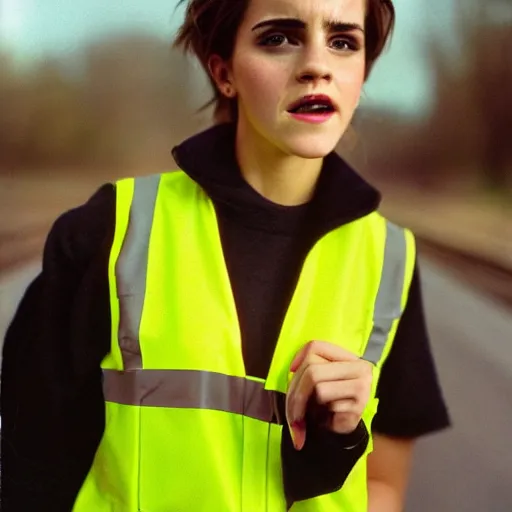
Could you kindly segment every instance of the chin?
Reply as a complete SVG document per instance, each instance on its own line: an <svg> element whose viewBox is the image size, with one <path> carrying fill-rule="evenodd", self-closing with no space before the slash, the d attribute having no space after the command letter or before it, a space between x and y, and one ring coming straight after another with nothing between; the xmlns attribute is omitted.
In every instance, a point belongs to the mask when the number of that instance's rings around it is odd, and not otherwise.
<svg viewBox="0 0 512 512"><path fill-rule="evenodd" d="M339 142L341 136L323 133L325 134L305 135L305 134L299 137L288 138L288 140L283 141L289 154L306 159L316 159L323 158L333 151Z"/></svg>

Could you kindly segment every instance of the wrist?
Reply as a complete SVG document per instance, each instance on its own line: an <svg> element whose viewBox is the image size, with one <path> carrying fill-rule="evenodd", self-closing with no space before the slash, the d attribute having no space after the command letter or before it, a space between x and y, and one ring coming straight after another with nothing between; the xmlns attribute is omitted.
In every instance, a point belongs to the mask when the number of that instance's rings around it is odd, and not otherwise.
<svg viewBox="0 0 512 512"><path fill-rule="evenodd" d="M363 420L360 421L356 428L350 433L338 433L331 430L327 427L317 423L313 424L308 424L306 429L309 436L322 438L322 444L326 446L327 449L331 449L336 451L343 450L351 450L367 444L369 439L369 433Z"/></svg>
<svg viewBox="0 0 512 512"><path fill-rule="evenodd" d="M330 431L333 439L336 443L336 445L339 449L348 450L354 449L362 444L367 442L369 438L369 434L365 424L361 419L356 428L350 433L344 433L342 434Z"/></svg>

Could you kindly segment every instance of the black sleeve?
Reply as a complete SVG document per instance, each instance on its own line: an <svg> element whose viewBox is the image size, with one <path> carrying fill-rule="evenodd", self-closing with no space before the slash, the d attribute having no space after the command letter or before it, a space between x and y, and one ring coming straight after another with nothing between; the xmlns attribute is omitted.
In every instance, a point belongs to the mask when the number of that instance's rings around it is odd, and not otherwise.
<svg viewBox="0 0 512 512"><path fill-rule="evenodd" d="M438 379L427 330L424 313L419 271L416 265L411 285L407 304L399 324L394 342L387 360L383 366L377 392L379 407L372 426L374 431L387 436L406 438L414 438L441 430L449 426L450 420Z"/></svg>
<svg viewBox="0 0 512 512"><path fill-rule="evenodd" d="M83 206L63 214L52 227L45 245L42 271L27 289L5 337L2 364L1 399L2 430L1 449L1 508L2 512L36 511L69 512L91 464L104 427L100 364L101 360L108 350L109 330L109 314L107 268L104 259L113 232L115 195L113 185L105 185ZM82 320L86 309L93 320L86 323Z"/></svg>
<svg viewBox="0 0 512 512"><path fill-rule="evenodd" d="M362 420L352 434L337 434L320 427L316 419L311 419L306 416L306 429L307 433L305 445L301 451L297 451L294 447L288 427L283 425L281 447L283 482L288 508L295 502L308 499L338 491L342 487L355 465L364 453L367 447L369 439L368 432Z"/></svg>

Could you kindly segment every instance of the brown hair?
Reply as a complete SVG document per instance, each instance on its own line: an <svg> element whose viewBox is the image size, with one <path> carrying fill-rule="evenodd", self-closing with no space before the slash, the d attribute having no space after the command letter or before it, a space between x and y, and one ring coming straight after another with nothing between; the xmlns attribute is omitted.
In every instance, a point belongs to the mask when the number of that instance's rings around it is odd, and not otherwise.
<svg viewBox="0 0 512 512"><path fill-rule="evenodd" d="M173 45L196 55L209 77L215 92L215 96L205 107L215 104L214 118L218 121L236 120L237 112L236 99L229 99L222 95L216 86L208 71L208 61L211 55L217 54L225 60L229 60L232 55L238 29L241 24L250 0L180 0L178 6L188 2L184 23L180 28ZM365 45L366 61L365 79L367 79L376 61L382 52L394 27L395 17L395 12L392 0L367 0L367 12L365 22L366 41Z"/></svg>

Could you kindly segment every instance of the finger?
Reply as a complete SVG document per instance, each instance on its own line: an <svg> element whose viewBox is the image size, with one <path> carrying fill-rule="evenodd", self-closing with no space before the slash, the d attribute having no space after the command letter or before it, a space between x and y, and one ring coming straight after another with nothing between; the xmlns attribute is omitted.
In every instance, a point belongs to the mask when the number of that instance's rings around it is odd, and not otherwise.
<svg viewBox="0 0 512 512"><path fill-rule="evenodd" d="M366 387L360 379L352 379L354 380L332 381L318 383L315 387L315 396L318 403L322 405L341 400L345 400L349 399L357 402L361 401L366 392Z"/></svg>
<svg viewBox="0 0 512 512"><path fill-rule="evenodd" d="M360 389L362 395L371 385L371 377L368 373L366 363L361 361L336 363L324 363L308 364L310 359L317 360L318 356L314 356L305 361L303 365L295 375L290 387L287 398L287 412L291 422L299 420L304 417L308 403L312 395L315 394L318 402L323 404L340 398L351 398Z"/></svg>
<svg viewBox="0 0 512 512"><path fill-rule="evenodd" d="M323 365L329 362L321 357L311 353L303 360L301 364L294 373L292 380L289 384L288 391L288 396L292 396L295 391L304 374L309 367L316 365Z"/></svg>
<svg viewBox="0 0 512 512"><path fill-rule="evenodd" d="M357 427L361 419L360 415L356 413L337 413L332 415L330 422L329 429L334 432L341 434L349 434L353 432Z"/></svg>
<svg viewBox="0 0 512 512"><path fill-rule="evenodd" d="M335 344L321 341L311 341L301 349L292 362L290 369L290 371L295 372L310 354L314 354L323 358L329 361L355 361L359 359L356 355Z"/></svg>
<svg viewBox="0 0 512 512"><path fill-rule="evenodd" d="M290 384L286 399L286 411L287 417L290 423L304 419L307 404L314 390L314 380L319 373L318 367L327 366L327 361L311 353L303 362L295 374Z"/></svg>
<svg viewBox="0 0 512 512"><path fill-rule="evenodd" d="M297 353L290 366L290 372L296 373L299 369L304 363L307 358L315 355L312 349L312 344L311 342L307 344Z"/></svg>
<svg viewBox="0 0 512 512"><path fill-rule="evenodd" d="M309 374L311 379L317 383L331 381L359 379L366 379L371 377L371 370L368 369L368 363L358 359L357 361L343 362L314 363L309 365L304 371L305 374Z"/></svg>
<svg viewBox="0 0 512 512"><path fill-rule="evenodd" d="M350 413L357 414L358 410L357 401L351 398L346 398L348 399L343 399L334 401L328 404L329 409L332 413L337 414L343 414Z"/></svg>
<svg viewBox="0 0 512 512"><path fill-rule="evenodd" d="M307 368L313 364L324 364L328 362L322 358L313 354L309 354L306 359L303 360L302 364L296 372L289 386L286 397L285 408L286 417L292 440L296 449L301 450L305 443L306 435L305 411L311 392L306 396L300 398L300 402L305 405L297 407L293 405L296 399L296 389Z"/></svg>

